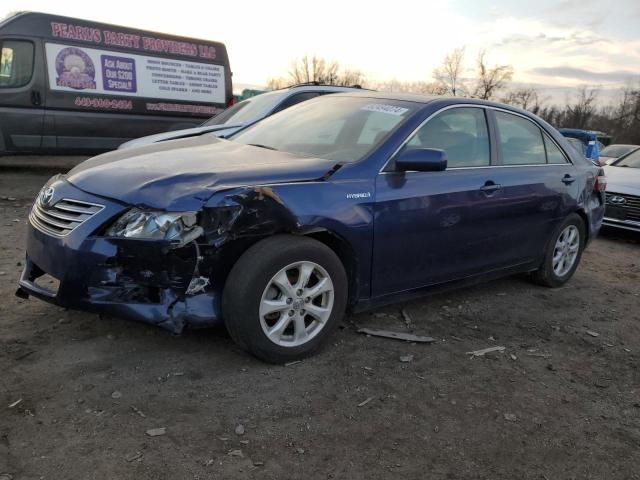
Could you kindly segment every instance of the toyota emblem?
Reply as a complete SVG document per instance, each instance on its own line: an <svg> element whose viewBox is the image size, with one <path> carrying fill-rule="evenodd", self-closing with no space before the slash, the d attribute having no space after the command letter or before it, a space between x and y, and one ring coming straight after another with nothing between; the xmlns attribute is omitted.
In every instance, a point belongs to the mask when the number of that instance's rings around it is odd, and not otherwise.
<svg viewBox="0 0 640 480"><path fill-rule="evenodd" d="M626 204L626 199L623 197L618 195L614 195L608 199L610 204L617 205L622 205Z"/></svg>
<svg viewBox="0 0 640 480"><path fill-rule="evenodd" d="M44 206L49 206L50 203L54 195L55 191L53 187L49 187L45 189L44 188L40 195L40 203Z"/></svg>

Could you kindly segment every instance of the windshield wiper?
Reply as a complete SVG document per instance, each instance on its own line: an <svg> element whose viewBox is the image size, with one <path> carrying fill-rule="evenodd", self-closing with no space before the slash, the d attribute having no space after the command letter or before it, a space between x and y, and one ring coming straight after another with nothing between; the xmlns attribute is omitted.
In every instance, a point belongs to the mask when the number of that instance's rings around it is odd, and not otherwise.
<svg viewBox="0 0 640 480"><path fill-rule="evenodd" d="M257 144L251 143L252 144L247 144L251 146L252 146L266 149L276 151L278 151L278 149L273 147L261 144Z"/></svg>

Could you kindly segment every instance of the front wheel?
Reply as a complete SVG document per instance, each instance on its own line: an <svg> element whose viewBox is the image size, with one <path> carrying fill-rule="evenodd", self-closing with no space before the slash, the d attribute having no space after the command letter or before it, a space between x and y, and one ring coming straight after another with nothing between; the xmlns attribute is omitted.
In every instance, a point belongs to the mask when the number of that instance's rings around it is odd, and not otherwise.
<svg viewBox="0 0 640 480"><path fill-rule="evenodd" d="M562 286L572 277L578 267L585 244L585 226L581 217L576 214L571 214L555 232L548 245L544 260L541 266L533 275L534 280L539 284L555 288Z"/></svg>
<svg viewBox="0 0 640 480"><path fill-rule="evenodd" d="M302 358L314 352L334 330L345 311L348 285L345 270L339 258L330 248L314 239L284 235L278 235L264 240L251 247L242 255L229 274L223 293L222 308L226 326L231 336L238 345L263 360L274 363L282 363Z"/></svg>

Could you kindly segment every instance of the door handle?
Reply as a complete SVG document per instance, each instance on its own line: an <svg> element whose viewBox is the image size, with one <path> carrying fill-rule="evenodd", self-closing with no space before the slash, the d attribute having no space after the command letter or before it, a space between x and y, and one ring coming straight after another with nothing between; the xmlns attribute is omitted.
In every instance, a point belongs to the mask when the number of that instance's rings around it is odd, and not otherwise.
<svg viewBox="0 0 640 480"><path fill-rule="evenodd" d="M488 196L492 195L497 191L503 188L500 184L497 184L492 181L487 181L484 186L479 189L484 193L484 194Z"/></svg>
<svg viewBox="0 0 640 480"><path fill-rule="evenodd" d="M564 174L566 175L563 177L562 181L565 185L569 185L575 181L575 178L568 174Z"/></svg>
<svg viewBox="0 0 640 480"><path fill-rule="evenodd" d="M36 90L32 90L31 93L31 100L33 105L37 106L41 105L41 97L40 92Z"/></svg>

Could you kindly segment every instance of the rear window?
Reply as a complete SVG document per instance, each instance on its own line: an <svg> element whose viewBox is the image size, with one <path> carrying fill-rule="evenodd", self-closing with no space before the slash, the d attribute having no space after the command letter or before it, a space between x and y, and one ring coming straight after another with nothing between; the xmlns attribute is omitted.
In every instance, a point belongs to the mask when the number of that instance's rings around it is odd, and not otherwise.
<svg viewBox="0 0 640 480"><path fill-rule="evenodd" d="M21 87L29 83L32 77L34 62L34 46L30 41L6 40L1 43L0 52L0 88L16 88Z"/></svg>

